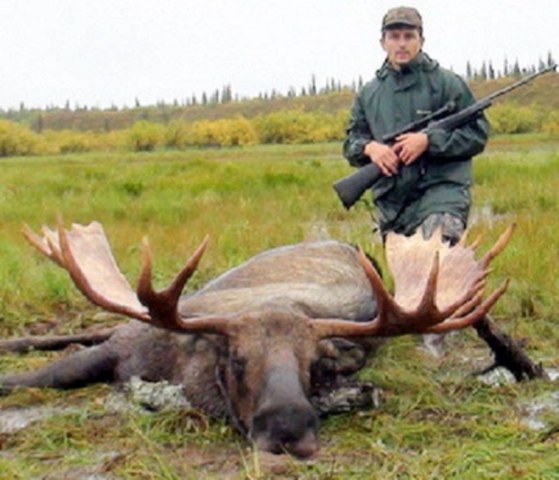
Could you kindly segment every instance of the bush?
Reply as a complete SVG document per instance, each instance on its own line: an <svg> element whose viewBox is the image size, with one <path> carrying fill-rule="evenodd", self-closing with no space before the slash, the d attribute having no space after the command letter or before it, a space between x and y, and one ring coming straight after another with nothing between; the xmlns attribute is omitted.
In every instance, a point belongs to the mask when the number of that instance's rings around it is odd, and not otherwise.
<svg viewBox="0 0 559 480"><path fill-rule="evenodd" d="M244 117L239 117L232 119L224 119L212 121L204 120L195 122L192 126L189 142L191 145L202 146L240 146L249 145L257 143L257 136L254 128L250 122Z"/></svg>
<svg viewBox="0 0 559 480"><path fill-rule="evenodd" d="M128 131L127 138L129 147L134 151L152 151L162 143L163 139L163 126L144 120L142 120L135 123Z"/></svg>
<svg viewBox="0 0 559 480"><path fill-rule="evenodd" d="M254 121L255 127L260 143L277 143L281 144L312 143L339 140L343 138L348 116L347 112L341 112L334 114L315 112L305 112L301 110L286 110L256 117Z"/></svg>
<svg viewBox="0 0 559 480"><path fill-rule="evenodd" d="M541 128L544 133L553 134L559 134L559 111L553 111L546 117L542 123L542 128Z"/></svg>
<svg viewBox="0 0 559 480"><path fill-rule="evenodd" d="M163 135L163 139L165 147L170 148L182 148L189 145L192 134L192 126L188 123L182 120L173 120L166 125Z"/></svg>
<svg viewBox="0 0 559 480"><path fill-rule="evenodd" d="M287 110L275 112L267 115L260 115L254 119L254 123L258 137L261 143L275 143L279 144L308 143L310 129L309 115L311 114L298 110Z"/></svg>
<svg viewBox="0 0 559 480"><path fill-rule="evenodd" d="M4 157L8 156L29 155L37 153L38 150L39 140L38 136L22 125L17 123L6 120L0 120L0 156Z"/></svg>
<svg viewBox="0 0 559 480"><path fill-rule="evenodd" d="M541 113L534 107L519 106L511 103L503 103L495 106L488 110L487 116L491 124L493 134L508 134L527 133L539 131L541 126Z"/></svg>
<svg viewBox="0 0 559 480"><path fill-rule="evenodd" d="M252 123L245 118L241 116L233 119L217 120L218 137L222 146L240 146L251 145L257 143L257 135Z"/></svg>
<svg viewBox="0 0 559 480"><path fill-rule="evenodd" d="M88 132L79 132L71 130L60 130L62 131L47 130L40 135L49 146L49 150L58 153L78 153L87 152L99 149L93 134Z"/></svg>

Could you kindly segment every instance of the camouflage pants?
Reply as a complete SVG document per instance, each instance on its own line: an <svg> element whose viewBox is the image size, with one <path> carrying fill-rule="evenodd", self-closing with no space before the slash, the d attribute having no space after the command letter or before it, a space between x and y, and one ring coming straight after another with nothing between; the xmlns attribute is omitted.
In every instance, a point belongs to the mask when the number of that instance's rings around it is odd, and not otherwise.
<svg viewBox="0 0 559 480"><path fill-rule="evenodd" d="M424 239L429 239L433 234L437 228L441 227L443 241L448 241L452 247L459 241L465 229L465 226L459 218L448 213L435 213L437 214L432 214L426 218L420 226Z"/></svg>

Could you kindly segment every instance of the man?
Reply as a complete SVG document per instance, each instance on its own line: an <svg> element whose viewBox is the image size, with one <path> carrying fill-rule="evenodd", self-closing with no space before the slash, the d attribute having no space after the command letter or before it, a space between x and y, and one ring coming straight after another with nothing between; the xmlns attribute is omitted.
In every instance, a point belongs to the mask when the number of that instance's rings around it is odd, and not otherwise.
<svg viewBox="0 0 559 480"><path fill-rule="evenodd" d="M372 187L382 237L389 231L410 235L420 226L427 239L440 224L445 239L454 244L464 231L470 209L471 158L483 150L487 141L489 126L484 116L454 131L432 130L404 134L398 137L393 145L384 145L380 138L454 101L455 109L462 109L476 101L461 77L443 68L422 51L424 42L422 18L416 8L400 7L389 10L383 18L381 45L388 56L373 80L366 84L356 97L352 110L347 139L344 144L344 155L353 166L359 167L374 161L384 175Z"/></svg>
<svg viewBox="0 0 559 480"><path fill-rule="evenodd" d="M483 150L487 141L489 126L484 116L452 131L434 129L400 135L393 145L384 145L380 140L385 134L389 134L429 113L433 112L452 102L457 110L465 108L474 102L474 97L460 77L442 67L421 50L424 43L422 19L416 8L400 7L389 10L383 18L381 45L388 56L373 80L365 85L356 97L343 151L350 164L358 167L373 162L378 165L384 175L372 187L382 236L391 231L408 235L420 228L425 238L429 238L439 225L442 229L443 238L453 245L459 240L465 228L470 208L471 158ZM489 346L495 355L495 366L505 366L519 379L545 377L545 372L526 355L521 346L499 329L487 316L474 325L477 333ZM437 355L439 351L441 336L425 336L425 345Z"/></svg>

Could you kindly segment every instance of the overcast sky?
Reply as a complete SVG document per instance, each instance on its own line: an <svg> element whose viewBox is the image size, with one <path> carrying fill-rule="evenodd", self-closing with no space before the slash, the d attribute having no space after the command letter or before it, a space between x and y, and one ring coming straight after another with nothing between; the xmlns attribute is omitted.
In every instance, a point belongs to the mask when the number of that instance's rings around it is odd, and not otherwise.
<svg viewBox="0 0 559 480"><path fill-rule="evenodd" d="M247 97L275 89L284 93L292 86L299 91L315 75L319 86L332 77L346 84L359 77L370 78L384 58L378 43L381 18L387 9L402 4L398 1L371 0L75 0L0 0L0 108L18 107L21 101L27 106L43 107L52 104L62 106L66 103L101 107L133 105L136 97L143 104L152 104L159 100L170 102L218 89L229 83L234 93ZM426 41L425 50L442 64L463 75L468 60L476 67L488 59L500 70L506 56L512 64L517 58L521 66L536 64L550 52L559 60L559 0L415 0L406 4L417 7L423 15Z"/></svg>

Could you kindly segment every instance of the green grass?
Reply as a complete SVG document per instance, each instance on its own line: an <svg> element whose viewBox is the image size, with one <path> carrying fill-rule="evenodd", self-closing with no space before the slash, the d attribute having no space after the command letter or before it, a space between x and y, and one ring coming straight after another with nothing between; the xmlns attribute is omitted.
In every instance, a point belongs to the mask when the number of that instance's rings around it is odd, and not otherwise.
<svg viewBox="0 0 559 480"><path fill-rule="evenodd" d="M71 392L24 390L0 399L0 410L19 405L74 407L73 411L40 421L14 434L0 436L0 477L13 478L74 478L92 471L121 478L362 478L412 479L559 478L559 435L552 430L559 420L550 413L548 431L532 431L521 423L522 404L557 389L557 384L542 381L490 388L468 374L490 362L486 347L469 331L450 337L451 352L441 359L431 358L417 348L417 338L405 337L388 343L360 376L383 387L384 403L380 409L332 417L321 425L322 448L316 459L303 462L251 452L247 444L222 422L208 419L194 412L113 413L106 406L112 387L98 386ZM58 157L0 159L0 337L28 333L65 333L108 321L82 299L61 270L32 251L18 232L23 222L38 230L43 223L54 224L58 212L69 222L102 221L121 268L134 283L139 268L141 236L148 234L155 256L156 283L163 286L208 232L212 243L188 288L196 288L221 272L265 249L309 239L331 237L361 245L378 257L382 251L371 231L369 211L365 203L346 213L329 185L351 171L341 158L339 144L279 146L135 154L88 154ZM491 286L508 277L512 279L510 290L494 309L499 324L515 337L528 339L528 353L548 367L559 366L556 313L559 309L558 246L559 155L557 145L533 136L495 139L484 155L476 159L472 237L483 233L482 248L487 248L507 225L515 221L518 228L511 245L495 263ZM0 359L0 372L34 368L59 355L33 353L25 356L3 355Z"/></svg>

